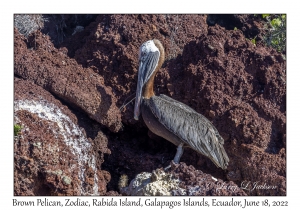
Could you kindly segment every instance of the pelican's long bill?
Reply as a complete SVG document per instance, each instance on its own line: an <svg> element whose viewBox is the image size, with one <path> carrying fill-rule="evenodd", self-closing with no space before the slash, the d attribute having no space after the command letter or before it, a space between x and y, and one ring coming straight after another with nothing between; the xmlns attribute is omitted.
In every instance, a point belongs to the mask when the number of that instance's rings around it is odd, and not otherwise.
<svg viewBox="0 0 300 210"><path fill-rule="evenodd" d="M144 66L142 61L140 61L138 74L138 78L136 94L135 102L134 115L134 119L137 120L139 119L140 111L140 106L141 98L143 87L145 82L143 78Z"/></svg>
<svg viewBox="0 0 300 210"><path fill-rule="evenodd" d="M158 49L155 45L153 41L153 39L142 44L139 51L139 62L138 79L137 86L135 103L134 114L134 119L137 120L139 119L140 111L140 106L143 88L155 70L157 66L160 54L160 53Z"/></svg>

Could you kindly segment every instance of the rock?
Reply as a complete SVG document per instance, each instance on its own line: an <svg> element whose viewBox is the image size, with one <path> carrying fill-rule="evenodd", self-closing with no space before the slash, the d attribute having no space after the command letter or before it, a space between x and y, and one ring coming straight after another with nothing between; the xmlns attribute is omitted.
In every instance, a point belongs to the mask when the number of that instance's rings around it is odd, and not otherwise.
<svg viewBox="0 0 300 210"><path fill-rule="evenodd" d="M173 177L170 173L166 173L162 170L161 169L157 169L151 173L145 172L139 174L131 181L129 186L128 187L124 187L120 189L120 192L125 195L140 196L163 196L172 195L172 190L184 190L179 188L179 180Z"/></svg>
<svg viewBox="0 0 300 210"><path fill-rule="evenodd" d="M106 188L103 190L101 186L106 185L109 179L105 180L100 178L107 172L101 170L100 165L96 165L98 156L94 153L93 144L77 124L78 122L76 117L67 107L63 105L48 92L31 82L22 80L15 78L15 84L14 119L15 123L22 125L23 130L14 140L14 182L14 195L56 195L102 195L106 193Z"/></svg>
<svg viewBox="0 0 300 210"><path fill-rule="evenodd" d="M63 176L62 179L63 184L68 185L72 184L71 183L71 178L67 176Z"/></svg>
<svg viewBox="0 0 300 210"><path fill-rule="evenodd" d="M177 165L173 165L171 170L166 172L162 169L155 169L152 173L144 172L139 174L133 179L128 187L121 188L120 192L125 195L140 196L166 196L175 195L196 196L211 195L209 196L224 195L228 196L237 195L241 195L245 196L247 194L236 185L232 182L225 182L221 180L217 180L210 175L205 173L183 163Z"/></svg>
<svg viewBox="0 0 300 210"><path fill-rule="evenodd" d="M49 91L63 100L83 110L93 119L106 126L113 132L117 132L122 128L120 111L115 104L116 100L110 88L106 87L104 84L103 77L96 74L90 69L85 69L78 65L77 62L55 48L51 42L48 36L44 35L40 32L35 33L33 43L26 43L23 37L15 29L14 54L15 66L14 73L24 79L29 80Z"/></svg>

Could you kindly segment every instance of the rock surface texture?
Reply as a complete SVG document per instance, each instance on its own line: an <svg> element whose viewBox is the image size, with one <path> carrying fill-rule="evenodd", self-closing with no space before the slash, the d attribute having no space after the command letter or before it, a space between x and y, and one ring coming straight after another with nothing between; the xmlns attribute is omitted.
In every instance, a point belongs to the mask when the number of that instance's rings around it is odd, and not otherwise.
<svg viewBox="0 0 300 210"><path fill-rule="evenodd" d="M77 26L72 23L73 17L69 15L64 18L69 36L54 46L52 39L53 30L49 37L46 32L36 31L26 38L15 29L14 45L15 107L15 123L23 126L21 132L14 140L15 175L14 182L15 195L119 195L118 182L121 175L125 173L130 181L142 172L149 180L153 176L152 172L168 165L175 155L176 147L165 140L151 133L141 119L136 122L133 118L133 107L137 78L139 45L148 40L156 38L162 42L166 52L166 60L155 79L154 88L156 94L164 94L188 105L209 119L215 126L225 140L224 146L230 159L227 170L219 169L207 158L189 149L185 150L179 165L173 166L168 177L173 177L178 186L178 190L166 190L172 195L254 195L286 195L286 61L281 54L259 42L255 46L250 40L252 36L262 37L261 30L263 24L259 18L248 15L234 15L223 18L207 15L99 15L75 33L70 32ZM216 189L220 186L224 186L218 194ZM159 193L156 189L147 194ZM227 189L237 188L235 193ZM206 185L211 187L207 190L203 190Z"/></svg>
<svg viewBox="0 0 300 210"><path fill-rule="evenodd" d="M66 54L67 49L64 48L56 49L49 38L49 37L37 31L34 35L34 39L26 43L17 31L15 34L15 49L14 53L15 57L15 66L14 70L15 74L27 80L29 80L42 87L63 100L81 109L88 114L91 118L108 127L115 132L119 131L121 127L121 117L120 112L115 103L116 100L112 93L110 88L107 88L104 84L104 79L100 75L96 74L90 69L83 69L74 59L70 59Z"/></svg>
<svg viewBox="0 0 300 210"><path fill-rule="evenodd" d="M98 154L110 152L105 141L99 144L86 137L85 131L78 126L77 118L67 107L63 105L48 92L31 82L15 78L15 99L14 104L15 114L14 119L15 123L22 126L20 134L14 138L14 179L15 195L104 195L106 192L106 186L110 179L110 175L107 171L101 170L101 165L103 158ZM100 152L96 154L94 147ZM97 138L101 138L100 131Z"/></svg>
<svg viewBox="0 0 300 210"><path fill-rule="evenodd" d="M231 181L227 182L222 181L215 178L208 174L206 174L201 171L197 170L192 166L187 166L186 164L182 163L176 165L172 163L171 170L169 171L165 171L162 169L157 169L151 172L153 173L144 172L138 175L130 182L129 186L120 189L121 193L125 195L142 196L206 196L204 195L217 196L221 195L226 196L234 196L232 195L246 196L247 194Z"/></svg>

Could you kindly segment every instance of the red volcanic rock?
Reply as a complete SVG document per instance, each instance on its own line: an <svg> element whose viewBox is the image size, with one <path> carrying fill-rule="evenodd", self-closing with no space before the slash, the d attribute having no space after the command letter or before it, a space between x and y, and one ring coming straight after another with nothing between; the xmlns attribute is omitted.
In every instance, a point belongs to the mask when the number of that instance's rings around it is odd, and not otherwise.
<svg viewBox="0 0 300 210"><path fill-rule="evenodd" d="M183 50L183 57L177 61L183 64L184 75L181 79L171 77L170 83L188 85L178 85L178 91L173 97L191 106L211 120L225 140L225 147L230 159L227 175L228 179L240 183L248 181L275 186L277 190L262 190L256 189L248 193L252 195L285 195L286 165L285 147L286 141L286 111L285 61L281 59L281 55L274 50L264 47L255 47L240 31L226 30L216 25L208 28L208 34L201 37L192 45ZM178 70L169 65L170 76ZM212 110L216 115L211 115Z"/></svg>
<svg viewBox="0 0 300 210"><path fill-rule="evenodd" d="M36 84L41 86L52 93L65 101L78 107L84 111L93 119L106 126L115 133L121 129L121 117L119 109L115 105L116 100L110 89L104 85L103 77L96 74L90 69L84 69L74 60L69 58L66 54L66 48L62 48L58 50L54 47L49 37L38 31L30 37L29 41L26 43L23 36L19 34L15 29L14 54L15 65L14 70L15 74L27 80L31 80Z"/></svg>
<svg viewBox="0 0 300 210"><path fill-rule="evenodd" d="M186 195L191 196L208 196L206 195L213 196L243 196L248 195L237 185L231 181L226 182L220 179L216 179L209 174L204 173L200 170L196 170L192 165L188 166L184 163L178 164L171 164L172 170L169 172L172 173L174 177L178 178L180 181L179 187L186 190ZM172 191L176 195L180 195L180 192Z"/></svg>
<svg viewBox="0 0 300 210"><path fill-rule="evenodd" d="M98 155L104 153L108 153L106 137L99 133L96 139L104 139L95 144L87 138L85 132L77 124L78 122L76 117L67 107L63 105L48 92L31 82L18 79L15 79L15 96L14 107L15 113L14 118L15 124L21 125L22 129L20 134L14 138L14 195L99 195L103 195L107 192L106 186L110 179L110 175L107 171L101 170L101 165L103 161L103 155Z"/></svg>

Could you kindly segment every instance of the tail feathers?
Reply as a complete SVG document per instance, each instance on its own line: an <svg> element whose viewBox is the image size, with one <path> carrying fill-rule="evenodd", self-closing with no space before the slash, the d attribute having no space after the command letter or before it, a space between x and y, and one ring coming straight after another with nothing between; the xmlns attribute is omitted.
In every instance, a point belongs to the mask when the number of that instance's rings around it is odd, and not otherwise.
<svg viewBox="0 0 300 210"><path fill-rule="evenodd" d="M217 152L219 164L217 165L223 169L226 169L229 163L229 158L225 150L223 144L224 146L224 139L220 136L218 132L216 132L216 136L218 140L219 144L218 145L218 152Z"/></svg>
<svg viewBox="0 0 300 210"><path fill-rule="evenodd" d="M216 156L216 160L213 160L213 162L214 162L216 166L220 167L224 170L226 169L229 163L229 158L222 144L219 144L217 149Z"/></svg>
<svg viewBox="0 0 300 210"><path fill-rule="evenodd" d="M229 163L229 158L223 146L223 144L220 149L220 157L221 155L220 159L222 160L221 163L222 161L221 167L222 169L226 169Z"/></svg>

